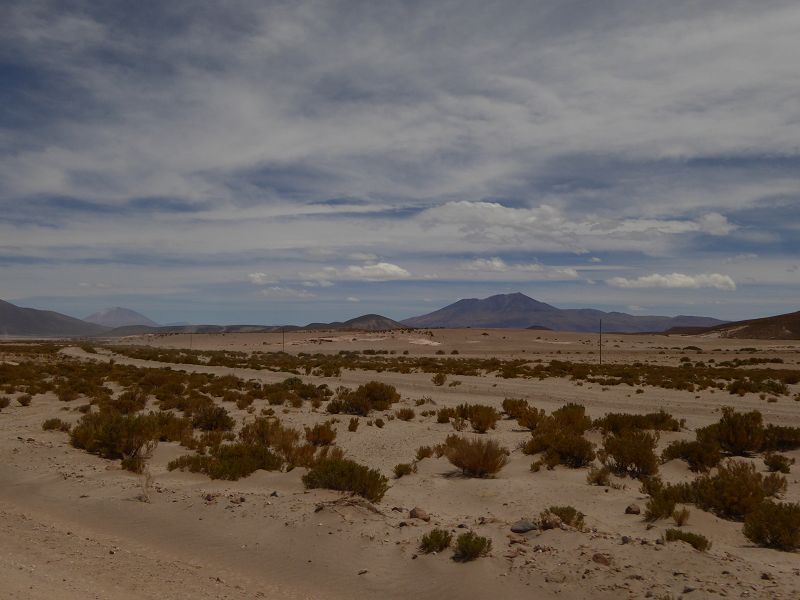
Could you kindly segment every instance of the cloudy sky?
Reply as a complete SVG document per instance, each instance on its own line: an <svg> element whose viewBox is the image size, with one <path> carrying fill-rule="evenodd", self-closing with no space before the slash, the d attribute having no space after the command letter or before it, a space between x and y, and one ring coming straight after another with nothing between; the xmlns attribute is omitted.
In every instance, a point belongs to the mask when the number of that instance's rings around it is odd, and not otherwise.
<svg viewBox="0 0 800 600"><path fill-rule="evenodd" d="M58 2L11 0L0 10L0 299L81 316L111 304L132 307L159 321L275 323L343 319L371 311L402 319L462 299L518 290L561 307L594 307L643 314L698 314L733 319L800 310L800 3L788 2L589 0L381 2L243 0L215 3L146 1Z"/></svg>

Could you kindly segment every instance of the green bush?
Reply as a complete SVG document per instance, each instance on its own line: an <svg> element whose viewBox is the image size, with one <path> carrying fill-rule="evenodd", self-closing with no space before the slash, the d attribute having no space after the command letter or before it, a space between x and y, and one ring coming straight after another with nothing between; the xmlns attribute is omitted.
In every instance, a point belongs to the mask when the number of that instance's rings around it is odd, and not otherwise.
<svg viewBox="0 0 800 600"><path fill-rule="evenodd" d="M452 434L446 438L443 451L446 458L464 474L471 477L487 477L500 471L508 462L508 450L502 447L494 440L484 440L470 439Z"/></svg>
<svg viewBox="0 0 800 600"><path fill-rule="evenodd" d="M710 548L711 544L707 538L702 535L683 531L676 529L667 529L665 532L665 539L667 542L678 541L682 541L687 543L697 550L703 552Z"/></svg>
<svg viewBox="0 0 800 600"><path fill-rule="evenodd" d="M237 480L247 476L260 469L268 471L279 470L284 462L266 446L239 442L234 444L224 444L211 448L209 455L186 455L172 461L168 465L169 470L178 469L204 473L212 479Z"/></svg>
<svg viewBox="0 0 800 600"><path fill-rule="evenodd" d="M792 551L800 549L800 503L775 503L767 501L762 503L747 515L744 525L744 535L753 542L761 546L786 551Z"/></svg>
<svg viewBox="0 0 800 600"><path fill-rule="evenodd" d="M732 407L723 407L720 422L697 431L697 441L705 441L716 440L722 450L734 456L745 456L761 450L764 442L764 430L762 416L758 410L745 413L736 413Z"/></svg>
<svg viewBox="0 0 800 600"><path fill-rule="evenodd" d="M675 441L668 445L662 453L662 461L666 461L674 459L681 459L686 461L690 469L695 472L702 471L706 471L718 465L721 459L721 453L720 448L716 440L710 439L705 439L702 441Z"/></svg>
<svg viewBox="0 0 800 600"><path fill-rule="evenodd" d="M452 540L452 534L446 530L437 528L422 536L419 546L419 551L423 553L441 552L442 551L449 547Z"/></svg>
<svg viewBox="0 0 800 600"><path fill-rule="evenodd" d="M627 474L633 477L649 477L656 474L658 470L658 462L655 452L657 437L653 434L644 431L627 429L618 434L606 437L604 441L604 450L606 462L611 469L618 474Z"/></svg>
<svg viewBox="0 0 800 600"><path fill-rule="evenodd" d="M469 421L473 428L478 433L484 433L490 429L495 429L499 415L494 408L486 405L476 404L462 404L455 408L454 412L454 416Z"/></svg>
<svg viewBox="0 0 800 600"><path fill-rule="evenodd" d="M528 454L544 453L543 461L550 469L560 464L573 468L579 468L589 465L595 458L594 445L584 438L582 434L560 429L552 420L546 420L534 431L531 438L523 447L523 453Z"/></svg>
<svg viewBox="0 0 800 600"><path fill-rule="evenodd" d="M516 420L523 416L529 409L528 401L524 399L505 398L502 403L502 410L510 418Z"/></svg>
<svg viewBox="0 0 800 600"><path fill-rule="evenodd" d="M339 458L341 459L327 459L318 461L302 478L305 487L310 489L321 488L343 491L348 491L363 497L373 502L377 502L381 500L388 489L388 479L378 471L359 464L349 459Z"/></svg>
<svg viewBox="0 0 800 600"><path fill-rule="evenodd" d="M769 451L790 451L800 448L800 427L767 425L764 431L763 449ZM797 397L800 398L800 393Z"/></svg>
<svg viewBox="0 0 800 600"><path fill-rule="evenodd" d="M479 536L473 532L468 532L458 536L456 540L455 551L453 559L460 562L465 562L473 560L486 555L491 551L492 544L490 540L485 537Z"/></svg>
<svg viewBox="0 0 800 600"><path fill-rule="evenodd" d="M543 511L541 516L544 517L549 512L559 517L563 523L579 530L583 529L585 524L584 519L585 515L581 512L571 506L552 506L545 511Z"/></svg>

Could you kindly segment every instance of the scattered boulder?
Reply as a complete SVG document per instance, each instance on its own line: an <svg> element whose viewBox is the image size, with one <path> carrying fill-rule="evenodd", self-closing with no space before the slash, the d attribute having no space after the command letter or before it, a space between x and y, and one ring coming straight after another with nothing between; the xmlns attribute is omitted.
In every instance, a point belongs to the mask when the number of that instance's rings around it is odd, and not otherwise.
<svg viewBox="0 0 800 600"><path fill-rule="evenodd" d="M629 505L628 505L625 510L625 514L636 515L637 515L641 514L641 510L639 506L637 504L633 503Z"/></svg>
<svg viewBox="0 0 800 600"><path fill-rule="evenodd" d="M530 521L523 519L512 524L510 529L514 533L522 534L534 530L538 529L538 526Z"/></svg>
<svg viewBox="0 0 800 600"><path fill-rule="evenodd" d="M600 553L595 553L592 557L592 561L599 564L606 566L611 566L611 558L607 555Z"/></svg>
<svg viewBox="0 0 800 600"><path fill-rule="evenodd" d="M413 519L419 519L428 522L432 519L430 516L425 510L418 507L415 507L410 510L409 517Z"/></svg>

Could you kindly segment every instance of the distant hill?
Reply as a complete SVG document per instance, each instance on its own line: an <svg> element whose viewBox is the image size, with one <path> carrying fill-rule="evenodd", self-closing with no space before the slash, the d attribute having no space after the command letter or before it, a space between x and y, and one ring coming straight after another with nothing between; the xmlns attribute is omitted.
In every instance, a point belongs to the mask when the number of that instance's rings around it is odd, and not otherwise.
<svg viewBox="0 0 800 600"><path fill-rule="evenodd" d="M139 325L157 328L158 324L147 317L131 309L120 307L109 307L84 318L85 321L112 328Z"/></svg>
<svg viewBox="0 0 800 600"><path fill-rule="evenodd" d="M604 331L625 333L660 332L675 327L708 327L726 323L720 320L707 317L683 316L672 317L660 316L636 316L619 312L606 312L594 309L561 309L531 298L521 293L513 293L492 296L484 299L465 299L428 314L402 320L403 325L417 328L430 327L456 328L471 327L516 328L545 328L557 331L571 331L584 332L597 331L602 318Z"/></svg>
<svg viewBox="0 0 800 600"><path fill-rule="evenodd" d="M105 327L55 312L22 307L0 300L0 335L57 337L64 336L72 337L96 335L109 330Z"/></svg>
<svg viewBox="0 0 800 600"><path fill-rule="evenodd" d="M197 333L201 334L218 333L273 333L283 331L287 332L305 330L348 330L377 331L401 329L408 328L401 323L377 314L367 314L344 322L320 323L311 323L305 326L287 325L203 325L167 326L155 327L140 325L123 326L105 332L101 335L109 337L119 337L152 334L183 333Z"/></svg>
<svg viewBox="0 0 800 600"><path fill-rule="evenodd" d="M732 322L712 327L700 328L672 328L665 333L673 334L700 335L744 339L793 340L800 339L800 311L791 313L756 319Z"/></svg>

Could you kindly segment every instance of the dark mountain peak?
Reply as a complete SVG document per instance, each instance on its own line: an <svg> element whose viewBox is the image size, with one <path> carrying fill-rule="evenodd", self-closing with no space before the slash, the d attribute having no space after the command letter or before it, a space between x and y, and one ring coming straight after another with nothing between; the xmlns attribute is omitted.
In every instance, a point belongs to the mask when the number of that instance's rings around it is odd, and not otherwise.
<svg viewBox="0 0 800 600"><path fill-rule="evenodd" d="M133 310L122 307L117 306L104 309L93 314L85 318L85 321L112 328L131 326L141 326L156 327L159 325L145 316Z"/></svg>
<svg viewBox="0 0 800 600"><path fill-rule="evenodd" d="M53 337L66 336L81 336L97 334L107 330L106 328L55 312L22 307L0 300L0 335L41 336Z"/></svg>

